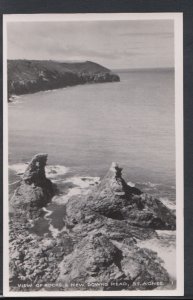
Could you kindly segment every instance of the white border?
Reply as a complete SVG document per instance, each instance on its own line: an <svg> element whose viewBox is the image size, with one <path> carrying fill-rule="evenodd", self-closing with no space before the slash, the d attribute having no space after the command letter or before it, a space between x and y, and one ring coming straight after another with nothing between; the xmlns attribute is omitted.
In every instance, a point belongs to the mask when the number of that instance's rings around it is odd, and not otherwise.
<svg viewBox="0 0 193 300"><path fill-rule="evenodd" d="M3 15L3 103L3 166L3 197L4 201L3 208L4 223L3 240L3 292L4 296L11 297L54 296L141 296L184 296L184 193L183 189L184 185L183 178L183 13L122 13L96 14L90 13L88 14L29 14ZM177 286L175 290L132 291L72 291L52 292L48 291L32 292L9 292L9 255L8 238L9 234L8 227L8 116L7 93L7 23L10 22L54 22L65 21L72 22L81 21L136 20L165 20L174 20L174 25L175 33L174 37L175 51L175 127L176 149L176 214L177 218L176 243L176 264Z"/></svg>

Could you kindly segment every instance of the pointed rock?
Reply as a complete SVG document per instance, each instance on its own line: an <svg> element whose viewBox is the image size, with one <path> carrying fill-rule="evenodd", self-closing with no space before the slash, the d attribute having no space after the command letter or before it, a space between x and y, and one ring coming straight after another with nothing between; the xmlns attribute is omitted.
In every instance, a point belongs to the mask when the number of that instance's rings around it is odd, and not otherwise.
<svg viewBox="0 0 193 300"><path fill-rule="evenodd" d="M48 155L44 153L40 154L38 154L33 157L26 170L23 176L23 180L27 183L30 184L34 183L34 184L38 185L45 181L46 179L45 172L45 168L47 160Z"/></svg>
<svg viewBox="0 0 193 300"><path fill-rule="evenodd" d="M64 258L63 262L61 264L61 272L58 281L62 286L66 283L73 288L72 284L73 282L81 284L86 288L84 289L89 289L89 284L87 287L87 283L91 282L90 280L94 279L93 282L105 282L106 286L112 279L116 277L117 273L120 273L121 265L121 260L123 259L122 252L104 235L99 232L97 233L92 233L88 236L83 239L77 244L75 249L69 256ZM102 290L104 289L104 285L99 286L97 289ZM93 289L92 284L90 289Z"/></svg>
<svg viewBox="0 0 193 300"><path fill-rule="evenodd" d="M90 200L88 205L92 208L91 209L101 214L113 219L120 219L118 220L124 219L121 210L131 204L132 195L140 195L141 191L136 188L128 186L124 179L122 177L122 170L117 163L113 162L109 170L106 175L101 181L101 182L93 193L92 199Z"/></svg>
<svg viewBox="0 0 193 300"><path fill-rule="evenodd" d="M121 196L128 196L132 194L139 195L141 194L141 191L138 189L134 187L130 187L125 181L122 177L122 170L116 162L112 162L111 166L105 177L103 178L101 186L103 189L105 185L108 185L111 190L113 194Z"/></svg>
<svg viewBox="0 0 193 300"><path fill-rule="evenodd" d="M16 190L11 200L11 204L15 209L15 213L25 214L30 213L30 218L36 217L39 209L46 205L50 201L53 196L55 192L54 186L50 180L46 178L45 173L45 168L47 160L47 154L38 154L33 157L26 170L22 178L20 185Z"/></svg>
<svg viewBox="0 0 193 300"><path fill-rule="evenodd" d="M74 199L67 204L66 209L66 217L71 225L72 226L83 222L84 224L88 218L90 223L94 222L102 216L113 219L120 220L126 220L128 224L144 228L148 228L164 230L164 229L173 230L175 229L175 214L159 200L147 194L142 193L139 189L129 186L122 177L122 170L117 163L113 163L106 175L95 189L93 189L88 197L84 199Z"/></svg>

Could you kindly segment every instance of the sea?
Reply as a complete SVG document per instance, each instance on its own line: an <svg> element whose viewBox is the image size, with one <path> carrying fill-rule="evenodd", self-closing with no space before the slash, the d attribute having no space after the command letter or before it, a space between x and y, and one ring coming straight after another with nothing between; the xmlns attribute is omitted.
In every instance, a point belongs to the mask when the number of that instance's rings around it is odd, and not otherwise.
<svg viewBox="0 0 193 300"><path fill-rule="evenodd" d="M45 218L53 235L62 230L62 216L60 206L65 205L72 195L86 193L90 187L98 183L108 170L112 162L117 162L123 169L123 177L131 186L135 186L146 192L158 197L166 205L175 211L175 107L174 80L174 70L170 69L118 70L120 82L80 85L19 96L14 98L13 102L8 104L9 157L9 178L10 194L14 191L28 163L36 153L48 153L47 176L57 183L61 190L61 194L55 198L51 206L45 209ZM166 232L162 233L158 232L159 240L149 241L149 247L155 249L163 260L172 280L175 280L175 232ZM41 223L36 231L43 235L47 229L44 222L41 229Z"/></svg>

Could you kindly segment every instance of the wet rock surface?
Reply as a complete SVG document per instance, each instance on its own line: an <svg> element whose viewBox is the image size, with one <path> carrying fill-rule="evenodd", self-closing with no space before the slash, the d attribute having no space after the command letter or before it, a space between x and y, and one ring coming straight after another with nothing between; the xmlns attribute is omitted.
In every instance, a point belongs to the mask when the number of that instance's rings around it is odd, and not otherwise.
<svg viewBox="0 0 193 300"><path fill-rule="evenodd" d="M11 204L14 209L10 219L10 286L12 290L41 290L42 288L50 290L141 290L157 288L156 282L166 286L170 283L169 275L163 266L163 262L154 251L138 246L138 241L156 238L157 234L155 230L175 229L175 216L172 211L162 204L159 200L142 193L139 189L129 186L122 177L121 169L116 163L112 164L106 176L85 195L76 195L70 198L66 205L61 207L64 212L64 228L54 237L50 232L40 236L33 232L34 223L43 215L43 208L50 202L52 197L56 192L56 187L45 177L46 154L38 154L32 160L25 172L20 184L11 200ZM46 287L47 283L54 284L53 288Z"/></svg>

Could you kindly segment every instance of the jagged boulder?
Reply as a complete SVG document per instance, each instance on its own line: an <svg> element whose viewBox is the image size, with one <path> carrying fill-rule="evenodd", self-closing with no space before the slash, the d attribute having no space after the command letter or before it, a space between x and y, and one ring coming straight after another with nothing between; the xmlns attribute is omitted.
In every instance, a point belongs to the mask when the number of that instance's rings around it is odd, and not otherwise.
<svg viewBox="0 0 193 300"><path fill-rule="evenodd" d="M100 233L93 233L81 240L76 246L75 250L69 255L65 257L61 264L61 272L58 278L58 282L62 283L62 286L73 290L76 289L93 289L93 282L102 283L107 283L113 278L123 273L121 269L121 260L123 259L122 252L104 235ZM103 290L104 286L103 285L95 287L97 289Z"/></svg>
<svg viewBox="0 0 193 300"><path fill-rule="evenodd" d="M15 208L17 212L18 211L26 213L30 213L31 217L33 217L33 211L35 215L35 213L39 209L46 205L50 201L54 194L55 188L51 181L45 177L45 167L47 160L47 154L38 154L33 157L26 170L22 178L21 182L19 186L16 190L11 200L11 206Z"/></svg>

